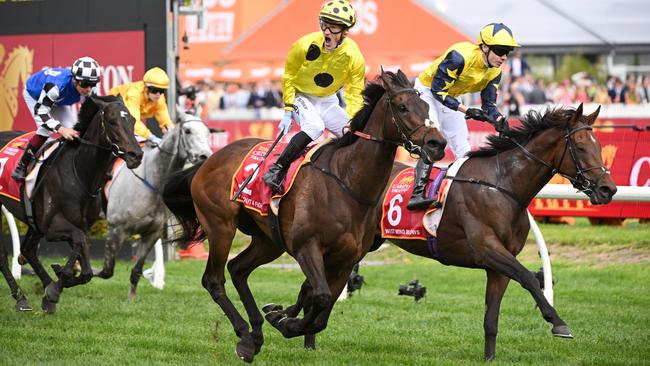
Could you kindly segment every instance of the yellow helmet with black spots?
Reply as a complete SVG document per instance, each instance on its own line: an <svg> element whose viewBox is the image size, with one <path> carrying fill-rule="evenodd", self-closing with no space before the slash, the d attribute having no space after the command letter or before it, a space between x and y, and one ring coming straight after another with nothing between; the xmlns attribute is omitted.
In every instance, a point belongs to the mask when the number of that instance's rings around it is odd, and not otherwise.
<svg viewBox="0 0 650 366"><path fill-rule="evenodd" d="M320 9L319 18L332 23L341 24L347 28L350 28L354 26L356 22L356 15L353 7L348 0L332 0L324 3Z"/></svg>
<svg viewBox="0 0 650 366"><path fill-rule="evenodd" d="M158 67L155 67L145 72L143 79L146 85L150 87L154 87L160 89L168 89L169 85L169 78L165 71Z"/></svg>
<svg viewBox="0 0 650 366"><path fill-rule="evenodd" d="M521 47L516 41L512 32L509 27L508 27L502 23L490 23L482 28L479 34L477 41L478 45L484 44L488 46L494 46L517 47Z"/></svg>

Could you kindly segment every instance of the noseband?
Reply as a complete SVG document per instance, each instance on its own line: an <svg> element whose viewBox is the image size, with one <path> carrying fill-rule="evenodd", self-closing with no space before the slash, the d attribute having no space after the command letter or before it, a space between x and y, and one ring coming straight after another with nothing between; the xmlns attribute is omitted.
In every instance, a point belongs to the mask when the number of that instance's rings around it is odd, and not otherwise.
<svg viewBox="0 0 650 366"><path fill-rule="evenodd" d="M101 135L105 137L109 144L109 146L105 146L85 139L81 137L76 138L76 140L85 145L92 146L104 150L109 151L116 157L122 157L125 153L117 144L113 142L106 132L104 116L105 116L104 109L100 110L100 111Z"/></svg>
<svg viewBox="0 0 650 366"><path fill-rule="evenodd" d="M575 145L571 137L575 133L582 130L592 130L592 126L584 125L570 131L568 123L566 124L564 137L565 147L557 167L554 167L536 156L529 151L522 145L513 139L509 139L516 145L529 157L535 161L551 169L551 174L558 174L571 182L573 187L590 196L596 186L603 176L610 173L609 169L603 165L586 168L583 168L576 155L575 149ZM568 150L572 159L576 170L575 178L561 171L560 168ZM599 169L602 171L595 181L588 178L585 174L590 171Z"/></svg>

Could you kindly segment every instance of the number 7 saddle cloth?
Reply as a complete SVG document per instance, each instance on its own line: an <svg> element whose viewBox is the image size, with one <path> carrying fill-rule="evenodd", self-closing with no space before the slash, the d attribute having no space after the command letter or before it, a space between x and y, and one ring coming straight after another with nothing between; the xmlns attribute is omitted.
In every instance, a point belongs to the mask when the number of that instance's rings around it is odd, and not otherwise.
<svg viewBox="0 0 650 366"><path fill-rule="evenodd" d="M437 236L437 229L444 211L446 198L452 182L446 176L455 176L461 166L468 158L462 158L453 163L449 168L434 167L431 171L426 189L426 193L429 198L436 197L441 204L441 208L433 208L411 211L406 208L414 187L414 168L407 168L401 171L390 183L382 205L381 236L387 239L414 239L427 240Z"/></svg>

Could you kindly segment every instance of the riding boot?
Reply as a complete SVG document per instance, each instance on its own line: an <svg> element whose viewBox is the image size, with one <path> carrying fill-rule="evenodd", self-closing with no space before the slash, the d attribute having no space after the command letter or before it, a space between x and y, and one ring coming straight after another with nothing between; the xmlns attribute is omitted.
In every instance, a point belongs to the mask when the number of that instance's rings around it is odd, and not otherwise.
<svg viewBox="0 0 650 366"><path fill-rule="evenodd" d="M419 159L415 168L415 186L411 196L407 205L407 209L412 210L420 210L425 209L438 202L434 199L426 198L426 185L429 180L429 175L432 168L432 164L427 164L421 159Z"/></svg>
<svg viewBox="0 0 650 366"><path fill-rule="evenodd" d="M274 163L264 175L262 180L276 192L282 192L282 183L290 165L301 153L312 140L305 132L301 131L292 138L289 143L281 154L276 163Z"/></svg>
<svg viewBox="0 0 650 366"><path fill-rule="evenodd" d="M18 181L24 181L26 176L26 172L27 168L32 161L35 157L36 152L38 148L33 146L30 141L26 146L22 157L12 174L12 178Z"/></svg>

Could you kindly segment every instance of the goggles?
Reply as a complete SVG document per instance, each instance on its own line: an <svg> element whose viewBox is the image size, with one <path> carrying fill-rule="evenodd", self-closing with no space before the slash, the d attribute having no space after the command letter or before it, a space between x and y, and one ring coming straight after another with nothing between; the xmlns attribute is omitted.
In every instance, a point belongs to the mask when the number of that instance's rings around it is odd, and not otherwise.
<svg viewBox="0 0 650 366"><path fill-rule="evenodd" d="M320 29L323 31L328 30L333 34L338 34L344 31L345 27L341 25L329 23L324 21L321 18L320 23Z"/></svg>
<svg viewBox="0 0 650 366"><path fill-rule="evenodd" d="M154 94L163 94L165 91L165 89L155 88L157 87L148 86L147 88L149 93Z"/></svg>
<svg viewBox="0 0 650 366"><path fill-rule="evenodd" d="M95 87L97 84L97 82L84 80L80 80L79 79L78 84L81 88Z"/></svg>
<svg viewBox="0 0 650 366"><path fill-rule="evenodd" d="M509 53L512 52L513 48L512 47L498 46L494 46L490 47L490 49L494 54L500 57L504 56L509 56Z"/></svg>

